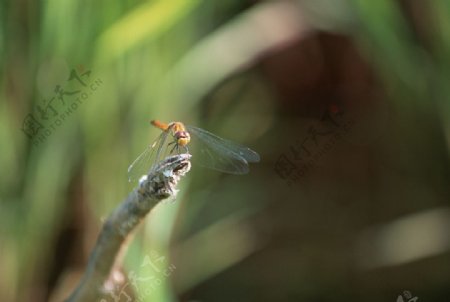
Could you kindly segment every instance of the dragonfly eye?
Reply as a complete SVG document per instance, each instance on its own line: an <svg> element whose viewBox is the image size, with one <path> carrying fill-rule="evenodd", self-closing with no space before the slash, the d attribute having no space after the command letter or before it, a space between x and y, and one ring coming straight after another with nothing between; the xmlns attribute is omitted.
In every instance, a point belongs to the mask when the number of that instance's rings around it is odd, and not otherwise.
<svg viewBox="0 0 450 302"><path fill-rule="evenodd" d="M175 136L177 140L184 139L190 140L190 136L189 132L185 131L179 131L175 133Z"/></svg>

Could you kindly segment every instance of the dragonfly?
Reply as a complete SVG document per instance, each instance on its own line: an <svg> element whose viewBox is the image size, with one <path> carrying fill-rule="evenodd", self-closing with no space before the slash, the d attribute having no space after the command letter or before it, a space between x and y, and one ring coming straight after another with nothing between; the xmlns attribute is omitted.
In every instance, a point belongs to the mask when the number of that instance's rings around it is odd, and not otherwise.
<svg viewBox="0 0 450 302"><path fill-rule="evenodd" d="M231 174L245 174L249 172L249 163L255 163L260 161L259 154L247 147L229 140L224 139L206 130L197 127L186 125L180 122L174 122L166 123L156 120L152 120L151 124L162 131L155 141L144 150L128 168L128 178L130 182L138 180L142 176L147 174L167 155L185 153L190 153L188 147L192 142L198 150L192 157L192 162L211 169Z"/></svg>

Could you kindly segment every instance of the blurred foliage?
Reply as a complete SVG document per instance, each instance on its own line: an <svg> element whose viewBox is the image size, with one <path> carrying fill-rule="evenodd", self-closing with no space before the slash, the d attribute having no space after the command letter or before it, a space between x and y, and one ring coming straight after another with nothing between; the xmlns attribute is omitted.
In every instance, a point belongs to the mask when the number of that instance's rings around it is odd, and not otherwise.
<svg viewBox="0 0 450 302"><path fill-rule="evenodd" d="M433 284L395 281L392 285L375 284L384 278L348 264L355 262L346 244L359 236L359 231L412 213L448 205L450 126L449 86L450 72L450 5L447 0L425 3L387 0L245 1L156 0L100 1L1 1L0 5L0 142L0 301L44 301L52 297L56 301L66 297L78 280L102 222L135 185L127 183L127 167L159 133L148 124L154 118L166 121L178 120L201 127L254 148L262 155L262 163L251 166L251 174L243 178L195 168L183 183L176 201L158 206L138 230L125 258L125 276L137 278L137 285L127 281L129 294L147 301L187 301L201 297L216 297L215 301L236 300L290 300L379 300L394 301L405 284L415 285L424 297L443 297L448 270L432 275ZM332 151L334 158L320 163L308 182L290 189L274 171L274 162L319 117L306 114L311 106L325 107L336 101L360 120L344 145ZM316 80L307 81L332 64L320 58L320 68L301 68L316 61L296 61L293 56L277 61L270 56L301 45L324 56L327 48L320 38L308 44L309 37L324 33L348 38L377 76L368 76L372 90L366 95L367 87L355 78L366 76L356 58L338 42L331 44L331 51L346 58L326 77L330 81L313 91ZM276 89L297 86L303 79L306 83L302 98L293 104ZM448 260L448 248L443 247L444 258L431 266L436 271ZM319 100L299 113L298 107L309 100ZM326 94L332 85L338 91L333 99ZM376 105L365 102L365 96L380 100ZM255 254L244 266L235 266ZM358 170L365 165L374 173ZM341 280L350 280L343 290ZM325 201L338 199L337 205ZM297 78L289 76L293 68ZM352 281L361 287L352 289Z"/></svg>

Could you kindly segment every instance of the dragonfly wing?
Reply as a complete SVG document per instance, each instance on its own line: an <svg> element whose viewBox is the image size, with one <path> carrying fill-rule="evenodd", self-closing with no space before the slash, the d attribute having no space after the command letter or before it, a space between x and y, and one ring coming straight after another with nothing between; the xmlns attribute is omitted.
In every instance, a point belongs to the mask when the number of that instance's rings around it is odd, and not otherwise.
<svg viewBox="0 0 450 302"><path fill-rule="evenodd" d="M220 171L235 174L243 174L248 173L248 162L258 162L260 159L259 155L254 151L249 148L231 141L221 138L203 129L192 126L186 126L187 130L191 133L191 139L193 142L194 148L198 148L197 156L193 155L192 162L197 161L200 165Z"/></svg>
<svg viewBox="0 0 450 302"><path fill-rule="evenodd" d="M133 182L138 180L141 176L145 174L145 170L149 168L152 160L151 159L153 156L155 149L156 148L152 148L152 145L148 145L145 150L141 153L129 167L128 170L128 178L129 182Z"/></svg>
<svg viewBox="0 0 450 302"><path fill-rule="evenodd" d="M232 154L224 155L223 151L219 156L217 151L207 145L195 144L198 148L199 152L193 155L192 160L193 164L197 163L202 166L208 168L232 174L245 174L249 172L248 163L243 159Z"/></svg>
<svg viewBox="0 0 450 302"><path fill-rule="evenodd" d="M161 160L161 156L163 152L164 146L168 133L166 130L159 135L155 141L144 150L128 168L128 176L129 182L133 182L138 180L144 175L149 173L151 169L155 164Z"/></svg>

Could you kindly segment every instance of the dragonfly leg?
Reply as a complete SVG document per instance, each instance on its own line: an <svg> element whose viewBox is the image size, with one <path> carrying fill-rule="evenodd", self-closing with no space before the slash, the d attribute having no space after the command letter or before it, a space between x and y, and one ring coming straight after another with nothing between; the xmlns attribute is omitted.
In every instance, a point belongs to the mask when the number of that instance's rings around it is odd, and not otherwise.
<svg viewBox="0 0 450 302"><path fill-rule="evenodd" d="M167 144L169 145L174 144L173 148L171 149L170 154L172 154L176 148L177 152L178 152L179 148L179 144L174 141L174 142Z"/></svg>

